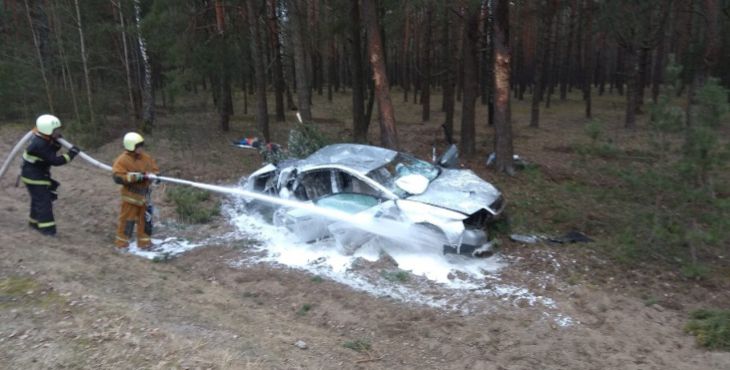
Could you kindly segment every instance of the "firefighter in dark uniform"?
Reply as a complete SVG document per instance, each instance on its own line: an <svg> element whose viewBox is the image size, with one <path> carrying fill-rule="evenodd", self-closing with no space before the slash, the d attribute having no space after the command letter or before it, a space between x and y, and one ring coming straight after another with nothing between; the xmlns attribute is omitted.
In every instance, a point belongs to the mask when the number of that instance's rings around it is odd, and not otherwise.
<svg viewBox="0 0 730 370"><path fill-rule="evenodd" d="M27 148L23 154L23 162L20 179L26 186L31 198L29 225L43 234L52 236L56 234L56 226L51 203L57 199L57 188L61 184L51 178L50 167L68 164L80 151L75 145L65 154L60 156L56 153L61 149L61 145L56 141L61 136L60 129L62 125L59 119L53 115L45 114L37 118L33 136Z"/></svg>

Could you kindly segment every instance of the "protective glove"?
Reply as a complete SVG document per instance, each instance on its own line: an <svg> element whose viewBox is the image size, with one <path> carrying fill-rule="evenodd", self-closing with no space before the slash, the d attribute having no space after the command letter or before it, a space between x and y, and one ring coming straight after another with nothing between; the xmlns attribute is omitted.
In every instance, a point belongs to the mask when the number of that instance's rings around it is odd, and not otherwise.
<svg viewBox="0 0 730 370"><path fill-rule="evenodd" d="M81 151L78 147L74 146L73 147L69 149L68 153L70 158L72 159L76 157L79 153Z"/></svg>
<svg viewBox="0 0 730 370"><path fill-rule="evenodd" d="M143 173L137 172L128 172L126 176L127 180L128 183L132 183L141 182L145 180L145 176Z"/></svg>

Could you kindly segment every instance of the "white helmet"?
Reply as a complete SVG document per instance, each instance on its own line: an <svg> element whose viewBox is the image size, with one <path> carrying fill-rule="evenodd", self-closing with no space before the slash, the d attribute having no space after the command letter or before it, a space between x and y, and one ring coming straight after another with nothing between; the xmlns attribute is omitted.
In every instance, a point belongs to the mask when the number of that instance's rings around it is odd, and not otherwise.
<svg viewBox="0 0 730 370"><path fill-rule="evenodd" d="M45 114L38 117L36 121L36 127L39 132L45 135L51 135L56 128L60 128L62 125L60 120L55 116L49 114Z"/></svg>
<svg viewBox="0 0 730 370"><path fill-rule="evenodd" d="M144 142L144 141L143 137L139 134L135 132L130 132L124 135L123 142L124 148L129 151L134 151L137 145Z"/></svg>

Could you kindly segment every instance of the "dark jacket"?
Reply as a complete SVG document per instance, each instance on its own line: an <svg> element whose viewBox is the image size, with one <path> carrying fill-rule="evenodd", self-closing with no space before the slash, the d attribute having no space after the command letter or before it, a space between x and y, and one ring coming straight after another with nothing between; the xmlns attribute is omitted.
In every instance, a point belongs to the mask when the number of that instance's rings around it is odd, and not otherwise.
<svg viewBox="0 0 730 370"><path fill-rule="evenodd" d="M61 147L61 145L50 137L41 134L36 132L23 155L24 160L21 172L21 178L24 183L34 185L50 185L50 167L64 165L70 162L74 157L73 153L67 153L60 156L56 154Z"/></svg>

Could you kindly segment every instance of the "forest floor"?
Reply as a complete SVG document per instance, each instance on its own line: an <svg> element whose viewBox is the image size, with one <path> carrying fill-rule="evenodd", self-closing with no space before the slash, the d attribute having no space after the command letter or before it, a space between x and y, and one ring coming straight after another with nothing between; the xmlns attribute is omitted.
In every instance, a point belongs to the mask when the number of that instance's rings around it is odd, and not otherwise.
<svg viewBox="0 0 730 370"><path fill-rule="evenodd" d="M503 236L499 253L508 261L498 278L549 299L570 322L567 326L546 317L544 306L485 295L482 311L457 312L375 296L302 271L264 263L239 267L228 263L251 251L247 241L207 239L233 230L230 221L222 216L207 224L172 226L162 232L208 243L202 247L161 263L113 251L119 193L109 176L78 160L52 171L62 185L55 209L60 234L55 238L43 237L27 227L28 194L24 188L12 185L20 167L15 164L0 185L0 365L9 369L82 368L298 369L730 369L730 353L701 349L684 329L692 309L730 306L730 291L726 280L694 281L671 269L627 267L604 252L613 231L602 215L606 211L587 201L582 187L563 190L555 185L580 179L598 188L611 186L609 175L589 172L573 149L577 143L588 143L578 95L543 112L541 129L527 129L529 102L514 102L513 111L516 153L538 167L509 178L485 168L484 162L493 137L490 128L478 123L477 155L461 162L505 192L514 232L556 234L576 229L596 239L598 243L567 245L520 245ZM232 147L230 141L254 134L251 115L237 115L228 134L217 131L215 115L195 112L213 108L209 104L160 114L158 131L147 137L147 147L167 176L231 185L261 165L257 153ZM430 123L420 123L417 105L403 104L395 110L402 149L429 159L433 142L442 150L441 113L434 113ZM626 147L640 146L646 131L626 132L622 127L619 97L596 98L594 109L607 138ZM313 109L318 127L334 137L348 137L347 96L338 94L338 111L323 103ZM0 152L7 153L31 124L0 125ZM88 153L109 164L121 148L119 136ZM155 196L163 219L175 219L172 203L159 190ZM273 123L275 142L285 143L289 124ZM371 138L377 143L377 127L372 127ZM480 106L477 115L484 122L484 108ZM306 350L294 344L299 341L306 343Z"/></svg>

